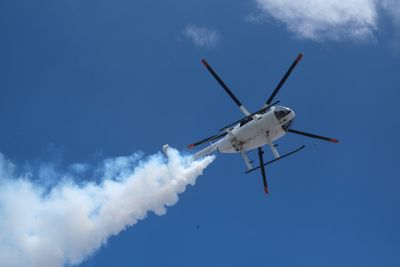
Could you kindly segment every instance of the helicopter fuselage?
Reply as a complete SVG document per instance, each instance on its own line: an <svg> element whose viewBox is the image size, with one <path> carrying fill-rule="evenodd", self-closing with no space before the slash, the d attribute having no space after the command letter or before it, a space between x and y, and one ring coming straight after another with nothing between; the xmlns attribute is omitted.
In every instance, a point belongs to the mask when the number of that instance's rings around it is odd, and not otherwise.
<svg viewBox="0 0 400 267"><path fill-rule="evenodd" d="M245 123L238 124L231 130L228 133L223 139L216 143L218 151L222 153L236 153L242 151L248 151L267 144L268 142L272 142L284 136L286 132L282 126L292 121L295 117L295 113L290 109L283 107L272 107L270 110L263 114L255 114L253 119ZM290 111L285 116L278 119L275 112L278 109Z"/></svg>
<svg viewBox="0 0 400 267"><path fill-rule="evenodd" d="M304 56L300 53L289 68L265 103L261 109L251 114L248 110L232 92L229 88L204 58L202 62L205 67L221 86L246 117L243 118L221 129L220 133L188 145L190 149L208 142L210 145L192 156L194 160L208 155L218 151L222 153L240 153L246 165L247 169L246 174L255 170L260 169L263 180L264 190L268 194L268 188L265 169L265 166L272 163L287 157L303 149L306 145L303 145L297 149L282 155L279 154L276 147L273 142L282 137L288 132L295 134L336 143L338 143L337 139L292 129L291 127L295 118L295 114L290 108L275 105L280 101L273 102L274 98L288 78L297 64ZM247 152L255 149L258 151L259 165L255 167L252 166L253 161L249 159ZM267 144L274 156L274 159L264 163L264 156L263 146ZM165 154L167 154L168 146L167 144L163 148Z"/></svg>
<svg viewBox="0 0 400 267"><path fill-rule="evenodd" d="M195 154L194 158L198 158L217 150L222 153L241 153L269 144L285 135L286 134L286 130L293 121L295 117L295 113L289 108L280 106L273 106L263 114L256 114L247 121L243 121L230 129L226 129L227 133L225 137L216 142Z"/></svg>

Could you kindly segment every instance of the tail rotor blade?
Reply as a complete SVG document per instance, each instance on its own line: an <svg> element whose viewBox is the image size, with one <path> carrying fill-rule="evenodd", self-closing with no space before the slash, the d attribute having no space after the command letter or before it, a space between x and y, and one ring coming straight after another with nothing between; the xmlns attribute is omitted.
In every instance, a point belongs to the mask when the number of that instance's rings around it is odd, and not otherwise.
<svg viewBox="0 0 400 267"><path fill-rule="evenodd" d="M266 174L265 169L263 157L264 151L263 153L262 147L259 147L258 150L259 159L260 163L260 167L263 181L264 189L265 193L268 194L268 186L266 178Z"/></svg>
<svg viewBox="0 0 400 267"><path fill-rule="evenodd" d="M334 138L326 137L314 134L304 132L292 129L288 129L288 133L289 132L296 134L301 135L312 138L320 139L325 141L334 142L332 143L337 143L340 141Z"/></svg>
<svg viewBox="0 0 400 267"><path fill-rule="evenodd" d="M266 105L269 105L273 100L276 95L279 91L290 75L293 70L300 61L302 59L303 55L300 53L290 67L281 80L271 95L266 102Z"/></svg>

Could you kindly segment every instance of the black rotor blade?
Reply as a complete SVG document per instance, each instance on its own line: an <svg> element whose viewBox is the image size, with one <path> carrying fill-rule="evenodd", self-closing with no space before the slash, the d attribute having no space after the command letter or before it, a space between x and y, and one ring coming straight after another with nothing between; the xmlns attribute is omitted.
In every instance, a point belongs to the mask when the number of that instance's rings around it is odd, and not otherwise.
<svg viewBox="0 0 400 267"><path fill-rule="evenodd" d="M206 142L212 141L219 138L223 137L228 134L226 133L228 132L224 132L224 133L219 134L211 136L211 137L206 138L202 140L189 145L188 144L188 148L193 148Z"/></svg>
<svg viewBox="0 0 400 267"><path fill-rule="evenodd" d="M224 82L216 73L204 58L201 61L202 63L222 87L226 92L232 99L239 108L242 109L243 105L242 104L239 100L232 92Z"/></svg>
<svg viewBox="0 0 400 267"><path fill-rule="evenodd" d="M268 187L266 178L266 174L265 169L263 157L264 151L263 153L262 147L259 147L258 150L259 159L260 163L260 167L263 181L264 186L264 190L267 195L268 193Z"/></svg>
<svg viewBox="0 0 400 267"><path fill-rule="evenodd" d="M289 129L288 132L309 137L323 140L335 143L336 143L340 142L336 139L322 136L314 134L304 132L292 129Z"/></svg>
<svg viewBox="0 0 400 267"><path fill-rule="evenodd" d="M272 102L274 98L288 78L295 67L299 62L302 58L304 56L300 53L290 67L279 83L271 95L266 102L266 105L268 105Z"/></svg>

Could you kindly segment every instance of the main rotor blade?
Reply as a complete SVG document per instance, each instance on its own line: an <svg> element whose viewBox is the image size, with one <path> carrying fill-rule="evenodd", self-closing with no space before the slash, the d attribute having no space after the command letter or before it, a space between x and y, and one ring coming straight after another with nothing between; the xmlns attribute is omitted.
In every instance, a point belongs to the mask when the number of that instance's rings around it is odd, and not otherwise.
<svg viewBox="0 0 400 267"><path fill-rule="evenodd" d="M309 137L323 140L335 143L336 143L340 142L336 139L322 136L314 134L304 132L292 129L288 129L288 132Z"/></svg>
<svg viewBox="0 0 400 267"><path fill-rule="evenodd" d="M189 145L188 144L188 148L190 148L190 149L202 144L206 142L210 142L214 140L225 136L226 134L227 136L227 132L225 132L220 134L219 134L211 136L211 137L206 138L202 140Z"/></svg>
<svg viewBox="0 0 400 267"><path fill-rule="evenodd" d="M299 62L302 58L304 56L300 53L290 67L279 83L271 95L266 102L266 105L268 105L272 102L274 98L288 78L295 67Z"/></svg>
<svg viewBox="0 0 400 267"><path fill-rule="evenodd" d="M224 82L216 73L204 58L201 61L202 63L222 87L226 92L232 99L235 103L242 111L245 115L249 115L250 114L248 111L242 104L239 100L232 92Z"/></svg>
<svg viewBox="0 0 400 267"><path fill-rule="evenodd" d="M260 167L263 181L264 186L264 190L267 195L268 193L268 187L267 183L265 170L263 156L264 153L261 146L260 148L259 146L258 151L259 159L260 163Z"/></svg>

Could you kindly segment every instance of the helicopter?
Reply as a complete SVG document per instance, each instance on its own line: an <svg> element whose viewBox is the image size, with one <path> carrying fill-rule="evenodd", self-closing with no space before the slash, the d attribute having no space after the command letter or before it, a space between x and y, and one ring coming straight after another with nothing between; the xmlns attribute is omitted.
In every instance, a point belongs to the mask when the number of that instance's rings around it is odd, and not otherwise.
<svg viewBox="0 0 400 267"><path fill-rule="evenodd" d="M334 143L339 143L337 139L296 130L292 128L293 123L296 116L294 111L287 107L277 105L280 101L273 102L275 97L289 77L294 69L303 57L301 52L291 65L262 107L262 108L251 114L248 110L232 92L222 79L218 75L205 59L200 60L209 72L216 80L239 108L245 116L242 118L220 129L220 133L191 144L187 147L191 149L206 143L210 143L210 145L194 154L193 159L195 160L206 156L215 152L226 153L240 153L244 161L247 168L246 174L254 171L260 169L264 187L264 191L267 195L269 193L266 175L265 166L289 156L303 149L304 145L284 155L280 155L274 142L282 137L287 133L291 133ZM254 168L247 154L250 150L258 149L259 165ZM275 158L264 163L263 148L266 145L270 148Z"/></svg>

